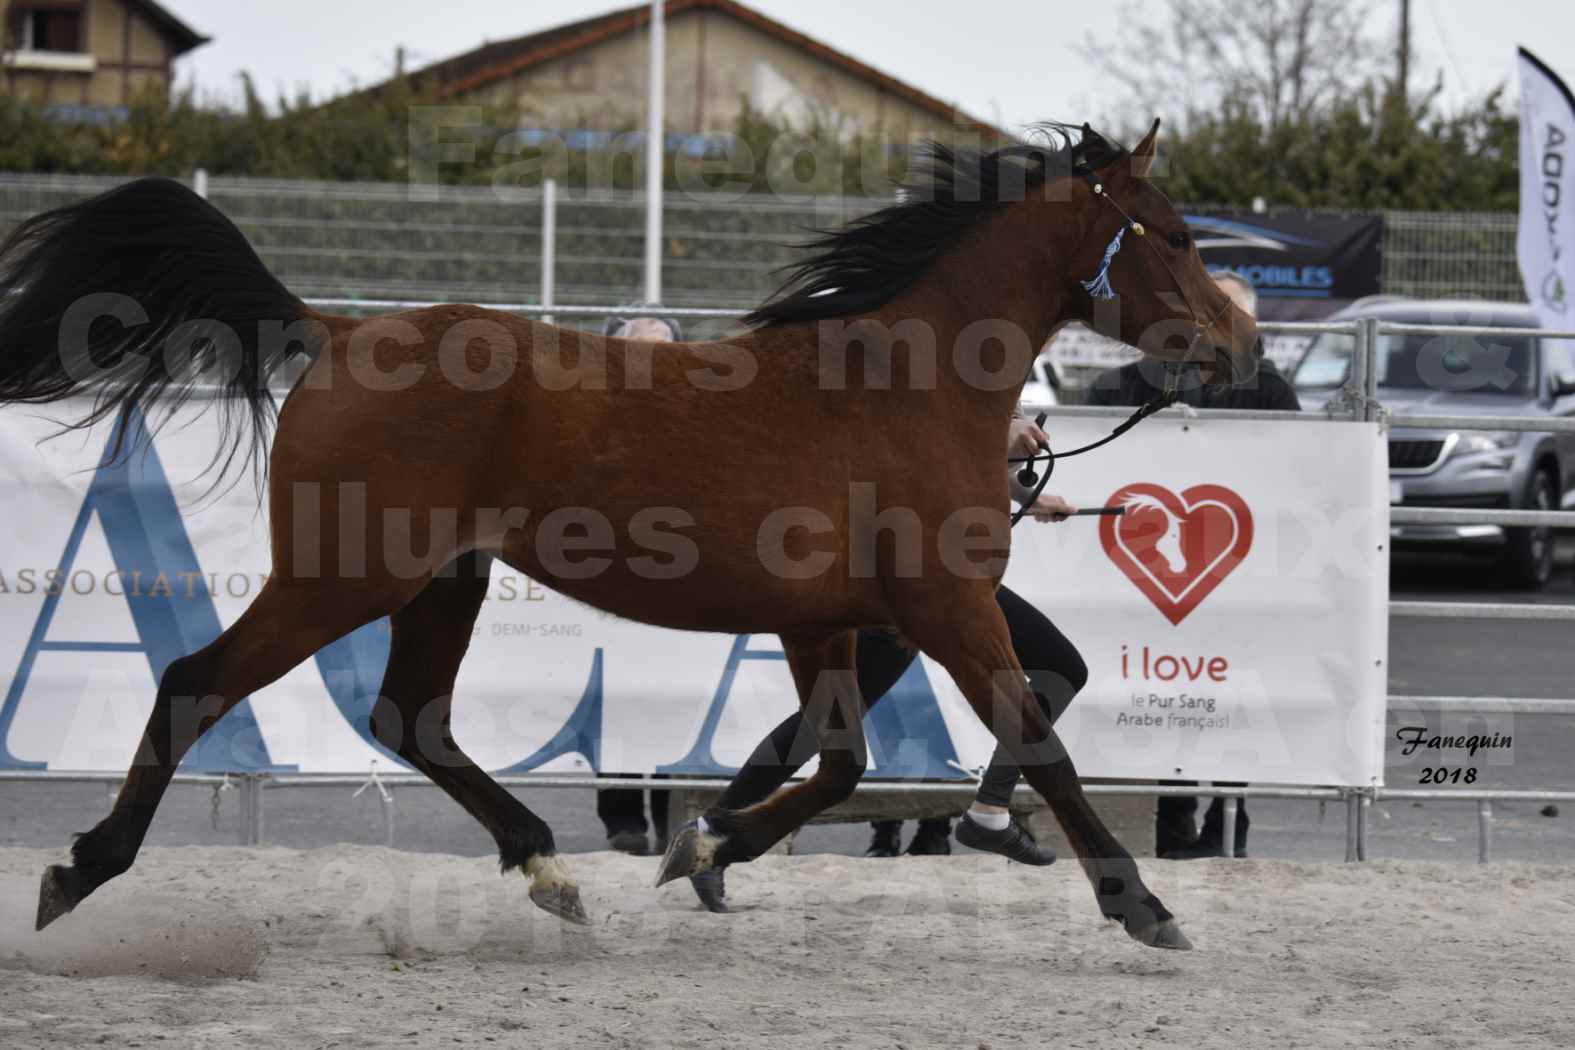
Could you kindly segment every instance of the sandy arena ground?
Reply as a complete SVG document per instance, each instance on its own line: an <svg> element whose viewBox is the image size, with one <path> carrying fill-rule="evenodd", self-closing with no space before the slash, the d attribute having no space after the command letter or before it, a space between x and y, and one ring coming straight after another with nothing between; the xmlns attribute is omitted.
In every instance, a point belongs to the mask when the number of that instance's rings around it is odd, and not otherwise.
<svg viewBox="0 0 1575 1050"><path fill-rule="evenodd" d="M697 911L687 886L650 887L657 861L604 853L569 857L595 924L571 929L530 906L523 877L500 878L490 860L346 847L318 850L195 848L146 850L137 867L41 935L31 931L38 874L56 852L0 849L0 1046L11 1047L431 1047L461 1044L537 1047L1005 1048L1010 1047L1566 1047L1575 1032L1575 869L1378 862L1356 867L1263 861L1147 862L1145 874L1199 947L1193 954L1145 950L1099 919L1076 864L1035 871L982 856L874 861L836 856L772 857L729 873L736 913L718 918Z"/></svg>

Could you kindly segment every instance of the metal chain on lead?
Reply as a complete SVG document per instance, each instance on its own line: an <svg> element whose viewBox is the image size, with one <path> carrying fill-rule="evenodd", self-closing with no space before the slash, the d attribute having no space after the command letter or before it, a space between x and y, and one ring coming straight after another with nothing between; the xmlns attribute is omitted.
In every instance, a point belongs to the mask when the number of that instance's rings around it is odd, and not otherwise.
<svg viewBox="0 0 1575 1050"><path fill-rule="evenodd" d="M392 796L378 774L377 763L375 759L371 761L368 779L353 792L352 798L357 798L370 787L375 787L381 799L385 803L392 801Z"/></svg>
<svg viewBox="0 0 1575 1050"><path fill-rule="evenodd" d="M965 766L955 759L948 759L946 763L948 767L952 768L966 776L974 783L979 784L983 783L983 774L986 768L984 765L969 767Z"/></svg>
<svg viewBox="0 0 1575 1050"><path fill-rule="evenodd" d="M224 773L220 782L214 786L211 798L210 820L213 831L219 830L222 792L235 790L235 786L232 782L228 773Z"/></svg>

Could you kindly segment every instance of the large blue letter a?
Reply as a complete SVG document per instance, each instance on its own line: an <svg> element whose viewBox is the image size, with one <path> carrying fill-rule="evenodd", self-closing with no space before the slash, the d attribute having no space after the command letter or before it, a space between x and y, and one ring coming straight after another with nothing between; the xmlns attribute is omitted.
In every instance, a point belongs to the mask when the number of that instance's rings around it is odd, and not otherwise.
<svg viewBox="0 0 1575 1050"><path fill-rule="evenodd" d="M17 759L5 743L40 652L142 652L157 681L171 662L214 641L222 627L175 499L140 412L130 411L117 423L67 539L58 565L60 585L47 594L0 711L0 768L41 769L48 763ZM51 641L47 636L91 518L97 513L115 566L126 586L127 603L139 641ZM185 758L183 769L208 772L250 772L293 768L274 765L248 702L244 700L211 728ZM181 580L179 587L148 588L162 573L165 580ZM125 455L110 455L123 431Z"/></svg>

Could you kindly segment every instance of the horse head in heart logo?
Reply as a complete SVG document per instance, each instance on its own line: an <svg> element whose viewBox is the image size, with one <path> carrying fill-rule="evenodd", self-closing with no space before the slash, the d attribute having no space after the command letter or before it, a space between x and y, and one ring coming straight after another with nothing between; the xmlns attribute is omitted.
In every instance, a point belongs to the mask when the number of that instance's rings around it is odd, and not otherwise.
<svg viewBox="0 0 1575 1050"><path fill-rule="evenodd" d="M1253 516L1238 493L1219 485L1197 485L1178 495L1160 485L1134 482L1115 491L1105 506L1126 508L1125 515L1101 518L1100 537L1107 556L1173 624L1179 624L1241 563L1253 541Z"/></svg>

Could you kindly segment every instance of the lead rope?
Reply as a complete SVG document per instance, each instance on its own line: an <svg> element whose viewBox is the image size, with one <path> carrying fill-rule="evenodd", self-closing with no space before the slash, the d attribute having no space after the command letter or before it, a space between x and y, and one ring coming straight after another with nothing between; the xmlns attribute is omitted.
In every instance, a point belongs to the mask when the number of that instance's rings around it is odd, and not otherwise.
<svg viewBox="0 0 1575 1050"><path fill-rule="evenodd" d="M1024 488L1032 490L1031 494L1012 515L1010 524L1013 528L1026 516L1049 482L1058 459L1068 458L1092 451L1112 442L1130 430L1143 420L1174 403L1178 396L1179 368L1167 363L1165 385L1162 392L1135 410L1131 416L1102 438L1072 450L1058 453L1044 445L1042 453L1024 457L1008 457L1008 464L1023 464L1016 478ZM1038 475L1034 468L1040 460L1046 461L1042 475ZM1040 426L1048 416L1040 414L1038 421Z"/></svg>

